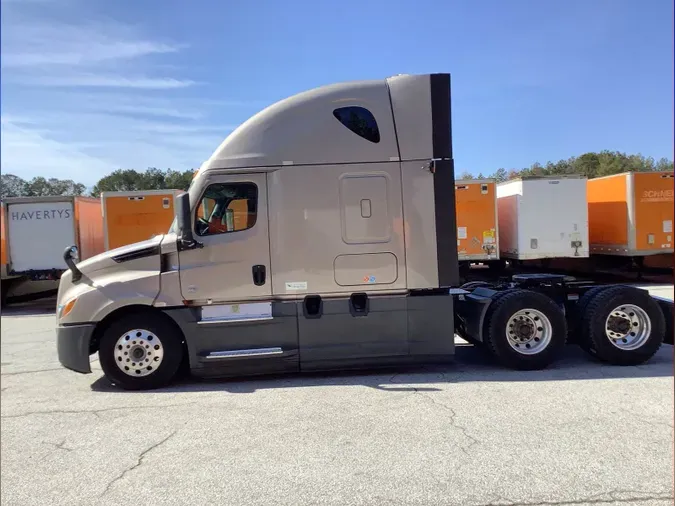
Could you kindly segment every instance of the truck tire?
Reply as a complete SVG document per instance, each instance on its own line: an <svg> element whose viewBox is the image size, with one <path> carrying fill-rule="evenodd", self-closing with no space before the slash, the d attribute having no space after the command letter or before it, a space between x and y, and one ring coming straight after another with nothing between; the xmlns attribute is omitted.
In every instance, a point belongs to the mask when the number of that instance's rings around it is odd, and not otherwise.
<svg viewBox="0 0 675 506"><path fill-rule="evenodd" d="M491 297L490 307L493 307L496 302L508 294L519 291L519 289L515 288L511 288L500 291ZM486 339L487 325L485 325L483 331L483 342L479 343L480 347L489 355L496 359L499 359L494 355L492 347L486 345ZM485 322L489 321L489 314L486 314ZM489 313L489 307L488 310Z"/></svg>
<svg viewBox="0 0 675 506"><path fill-rule="evenodd" d="M657 302L645 291L629 286L613 286L594 295L585 308L581 323L580 346L590 354L602 361L616 365L638 365L650 359L658 350L663 342L666 330L666 325L663 313Z"/></svg>
<svg viewBox="0 0 675 506"><path fill-rule="evenodd" d="M177 329L162 316L147 312L128 315L113 323L105 330L100 342L99 353L99 360L106 377L114 384L126 390L143 390L164 387L174 378L180 367L183 357L182 337Z"/></svg>
<svg viewBox="0 0 675 506"><path fill-rule="evenodd" d="M673 312L673 305L671 301L670 303L663 301L661 302L657 301L661 309L665 319L665 329L664 344L674 345L674 324L675 320Z"/></svg>
<svg viewBox="0 0 675 506"><path fill-rule="evenodd" d="M563 312L555 302L544 294L528 290L514 289L504 292L491 303L485 318L484 340L486 347L499 363L507 367L520 370L532 370L545 368L558 358L566 343L567 325Z"/></svg>
<svg viewBox="0 0 675 506"><path fill-rule="evenodd" d="M609 285L602 285L600 286L596 286L586 291L579 300L574 308L570 313L568 319L568 343L579 343L582 330L582 319L588 305L595 295L613 286Z"/></svg>

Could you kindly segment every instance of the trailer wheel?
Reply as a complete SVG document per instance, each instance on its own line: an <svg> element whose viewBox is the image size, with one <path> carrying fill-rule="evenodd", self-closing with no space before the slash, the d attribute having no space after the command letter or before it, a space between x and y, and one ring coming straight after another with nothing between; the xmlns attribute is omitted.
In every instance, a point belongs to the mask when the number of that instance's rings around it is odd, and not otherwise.
<svg viewBox="0 0 675 506"><path fill-rule="evenodd" d="M527 370L542 369L552 363L560 354L566 343L567 324L563 312L553 300L538 292L517 289L506 292L491 303L486 316L486 330L484 336L486 346L493 356L503 365L514 369Z"/></svg>
<svg viewBox="0 0 675 506"><path fill-rule="evenodd" d="M100 341L99 360L106 377L113 383L126 390L142 390L158 388L167 385L175 376L182 362L183 354L182 337L175 327L163 317L150 313L135 313L115 322L106 329Z"/></svg>
<svg viewBox="0 0 675 506"><path fill-rule="evenodd" d="M592 355L605 362L617 365L638 365L648 360L657 352L664 340L666 325L663 313L657 302L652 299L648 292L629 286L615 286L595 294L586 307L582 319L580 339L580 346Z"/></svg>

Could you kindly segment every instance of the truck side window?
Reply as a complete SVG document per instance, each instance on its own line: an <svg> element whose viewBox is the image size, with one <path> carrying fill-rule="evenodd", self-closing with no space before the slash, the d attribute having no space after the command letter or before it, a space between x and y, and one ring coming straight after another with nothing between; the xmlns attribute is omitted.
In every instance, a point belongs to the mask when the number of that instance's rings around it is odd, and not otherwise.
<svg viewBox="0 0 675 506"><path fill-rule="evenodd" d="M334 117L340 121L343 125L361 137L373 143L379 143L380 139L379 129L376 121L372 113L368 110L362 107L355 106L337 108L333 112Z"/></svg>
<svg viewBox="0 0 675 506"><path fill-rule="evenodd" d="M195 229L197 235L204 236L241 231L251 228L255 225L257 216L257 204L258 190L254 183L218 183L209 185L203 195L197 207Z"/></svg>

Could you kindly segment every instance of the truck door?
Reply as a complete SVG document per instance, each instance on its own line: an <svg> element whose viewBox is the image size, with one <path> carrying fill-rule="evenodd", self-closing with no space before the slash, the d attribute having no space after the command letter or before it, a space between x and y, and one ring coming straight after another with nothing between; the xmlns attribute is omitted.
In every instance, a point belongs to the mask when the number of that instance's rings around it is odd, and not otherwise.
<svg viewBox="0 0 675 506"><path fill-rule="evenodd" d="M268 227L266 175L258 173L214 176L209 178L203 194L196 204L196 213L194 225L195 237L204 247L179 252L181 292L184 300L200 303L242 302L268 299L271 295L270 258Z"/></svg>
<svg viewBox="0 0 675 506"><path fill-rule="evenodd" d="M224 369L233 374L246 374L254 372L285 372L299 370L297 328L297 321L294 304L276 305L270 300L272 292L271 283L266 174L240 174L209 177L203 193L196 204L196 212L193 218L195 237L204 247L179 252L179 261L181 292L183 299L189 302L188 330L190 337L188 344L196 368L208 375L210 370L220 371Z"/></svg>

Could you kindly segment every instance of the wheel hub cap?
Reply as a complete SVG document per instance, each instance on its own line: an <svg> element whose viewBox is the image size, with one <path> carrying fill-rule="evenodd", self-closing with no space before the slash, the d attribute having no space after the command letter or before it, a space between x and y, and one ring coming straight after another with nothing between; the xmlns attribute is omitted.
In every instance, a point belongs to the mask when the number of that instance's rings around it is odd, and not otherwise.
<svg viewBox="0 0 675 506"><path fill-rule="evenodd" d="M651 320L645 311L637 305L627 304L614 308L609 314L605 323L605 332L606 336L613 345L622 350L627 351L638 349L645 344L651 334Z"/></svg>
<svg viewBox="0 0 675 506"><path fill-rule="evenodd" d="M115 362L121 371L130 376L142 377L153 373L160 365L163 359L164 351L161 340L153 333L147 330L141 329L133 329L121 336L116 343L114 353Z"/></svg>
<svg viewBox="0 0 675 506"><path fill-rule="evenodd" d="M506 330L506 336L509 344L516 352L526 355L531 355L539 353L549 345L552 335L552 326L548 317L538 310L532 309L523 309L513 314L507 323Z"/></svg>
<svg viewBox="0 0 675 506"><path fill-rule="evenodd" d="M514 325L514 330L515 334L520 340L527 341L533 336L534 332L533 325L528 321L525 323L519 322Z"/></svg>

